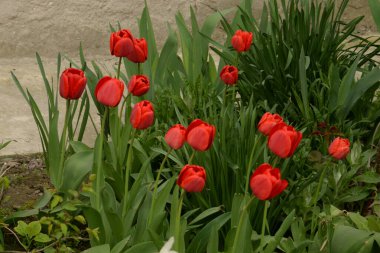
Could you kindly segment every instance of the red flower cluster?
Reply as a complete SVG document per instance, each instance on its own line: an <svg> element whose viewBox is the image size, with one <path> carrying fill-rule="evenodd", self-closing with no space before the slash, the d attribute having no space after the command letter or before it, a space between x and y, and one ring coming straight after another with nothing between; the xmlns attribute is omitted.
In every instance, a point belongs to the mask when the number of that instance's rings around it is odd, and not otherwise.
<svg viewBox="0 0 380 253"><path fill-rule="evenodd" d="M264 135L269 136L268 141L268 146L271 151L278 156L282 158L286 158L292 156L299 144L302 138L302 133L296 130L292 127L283 122L283 119L277 114L273 114L266 112L262 117L258 125L259 131L263 133Z"/></svg>
<svg viewBox="0 0 380 253"><path fill-rule="evenodd" d="M114 55L118 57L127 57L131 61L135 63L141 63L146 61L148 53L147 44L144 38L139 39L133 37L132 33L128 29L124 29L119 31L112 33L110 37L110 49L111 55Z"/></svg>

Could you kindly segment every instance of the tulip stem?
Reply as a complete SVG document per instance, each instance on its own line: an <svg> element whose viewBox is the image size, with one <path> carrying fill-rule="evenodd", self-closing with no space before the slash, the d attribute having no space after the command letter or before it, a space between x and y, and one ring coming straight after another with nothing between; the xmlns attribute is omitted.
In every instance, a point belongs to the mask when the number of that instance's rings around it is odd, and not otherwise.
<svg viewBox="0 0 380 253"><path fill-rule="evenodd" d="M313 235L315 228L316 224L315 223L315 217L314 213L317 203L321 188L323 181L324 177L325 179L326 170L327 166L323 166L322 172L321 172L317 188L317 191L315 193L312 204L313 204L313 212L311 228L311 234Z"/></svg>
<svg viewBox="0 0 380 253"><path fill-rule="evenodd" d="M119 114L120 122L122 119L122 113L124 109L125 104L126 105L128 97L129 99L130 94L129 92L128 94L125 98L124 96L124 99L122 103L121 109ZM126 123L126 118L125 121Z"/></svg>
<svg viewBox="0 0 380 253"><path fill-rule="evenodd" d="M116 78L119 79L120 77L120 71L121 67L122 57L119 57L119 61L118 65L117 76Z"/></svg>
<svg viewBox="0 0 380 253"><path fill-rule="evenodd" d="M264 203L264 209L262 225L261 234L260 244L259 248L263 247L264 245L263 246L265 231L266 224L267 222L267 218L268 206L269 202L265 200Z"/></svg>
<svg viewBox="0 0 380 253"><path fill-rule="evenodd" d="M183 188L181 191L177 213L175 227L175 248L173 248L179 252L180 252L180 234L181 236L180 225L181 213L185 191Z"/></svg>
<svg viewBox="0 0 380 253"><path fill-rule="evenodd" d="M136 129L133 129L132 134L130 146L128 152L127 160L126 164L125 177L125 183L124 181L125 187L124 191L123 210L122 209L123 214L122 217L124 218L126 214L127 210L127 200L129 192L129 177L131 170L133 162L133 144L134 142Z"/></svg>
<svg viewBox="0 0 380 253"><path fill-rule="evenodd" d="M137 75L138 74L139 76L142 72L141 67L141 63L138 63Z"/></svg>
<svg viewBox="0 0 380 253"><path fill-rule="evenodd" d="M193 152L189 160L188 159L188 164L192 164L191 163L194 158L196 152L194 149Z"/></svg>
<svg viewBox="0 0 380 253"><path fill-rule="evenodd" d="M226 105L227 100L226 102L227 98L226 100L227 96L227 88L228 88L226 84L224 91L223 105Z"/></svg>
<svg viewBox="0 0 380 253"><path fill-rule="evenodd" d="M69 122L70 112L70 99L67 99L66 102L66 109L64 122L64 126L63 131L61 136L60 151L60 161L58 171L58 177L56 180L58 187L60 187L62 182L63 172L64 159L66 151L66 147L67 131L68 126Z"/></svg>
<svg viewBox="0 0 380 253"><path fill-rule="evenodd" d="M149 216L148 222L148 226L150 225L153 213L153 211L155 208L156 196L158 185L159 179L165 164L167 160L169 155L172 151L173 150L171 147L165 156L161 164L155 181L154 188L153 192L152 203Z"/></svg>

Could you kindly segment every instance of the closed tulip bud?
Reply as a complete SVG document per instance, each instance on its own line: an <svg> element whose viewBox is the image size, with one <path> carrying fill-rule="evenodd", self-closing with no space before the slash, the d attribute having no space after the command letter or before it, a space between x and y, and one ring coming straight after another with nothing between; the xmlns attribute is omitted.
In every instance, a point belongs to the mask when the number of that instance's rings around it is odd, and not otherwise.
<svg viewBox="0 0 380 253"><path fill-rule="evenodd" d="M99 80L99 81L95 89L95 96L100 103L106 106L115 107L118 105L122 97L124 89L124 83L118 79L109 77L110 76L106 76Z"/></svg>
<svg viewBox="0 0 380 253"><path fill-rule="evenodd" d="M145 100L134 105L133 109L132 110L130 118L130 122L135 129L141 129L139 130L145 129L149 127L153 124L154 120L154 110L152 105L149 101Z"/></svg>
<svg viewBox="0 0 380 253"><path fill-rule="evenodd" d="M282 158L286 158L292 156L299 144L302 138L302 132L296 131L293 127L281 122L272 128L271 133L270 131L268 142L268 146L271 151L278 156Z"/></svg>
<svg viewBox="0 0 380 253"><path fill-rule="evenodd" d="M133 75L128 84L128 91L134 95L135 96L141 96L145 94L149 91L150 85L149 78L144 75Z"/></svg>
<svg viewBox="0 0 380 253"><path fill-rule="evenodd" d="M338 137L333 140L328 149L329 154L336 159L340 160L346 158L346 157L350 151L350 142L349 140L345 138Z"/></svg>
<svg viewBox="0 0 380 253"><path fill-rule="evenodd" d="M127 45L131 43L133 39L133 37L130 31L126 29L124 29L119 31L111 33L110 38L110 49L111 55L117 56L118 57L127 57Z"/></svg>
<svg viewBox="0 0 380 253"><path fill-rule="evenodd" d="M148 50L146 41L144 38L138 39L134 38L133 40L128 40L127 44L126 45L126 57L131 61L135 63L142 63L146 61L148 53Z"/></svg>
<svg viewBox="0 0 380 253"><path fill-rule="evenodd" d="M198 151L204 151L208 150L211 146L213 142L215 135L216 130L214 126L207 123L199 119L194 119L188 127L186 133L186 139L190 146L194 149Z"/></svg>
<svg viewBox="0 0 380 253"><path fill-rule="evenodd" d="M203 189L205 185L206 179L206 173L204 168L200 166L194 165L190 165L188 164L183 167L181 171L177 180L177 184L187 192L201 192Z"/></svg>
<svg viewBox="0 0 380 253"><path fill-rule="evenodd" d="M73 68L68 68L61 74L60 81L60 96L66 99L72 99L72 100L80 98L85 88L87 80L82 70Z"/></svg>
<svg viewBox="0 0 380 253"><path fill-rule="evenodd" d="M239 30L237 30L235 34L233 36L231 40L232 45L236 51L240 52L247 51L248 51L250 47L252 42L253 34L250 32Z"/></svg>
<svg viewBox="0 0 380 253"><path fill-rule="evenodd" d="M267 200L271 199L275 197L284 191L288 185L288 183L286 180L282 180L281 177L280 170L277 168L272 168L272 166L266 163L259 166L253 173L250 179L250 187L253 193L258 199L263 200Z"/></svg>
<svg viewBox="0 0 380 253"><path fill-rule="evenodd" d="M173 149L180 149L183 145L185 143L186 137L186 128L183 126L179 124L176 124L169 129L165 136L165 140L169 146Z"/></svg>
<svg viewBox="0 0 380 253"><path fill-rule="evenodd" d="M268 136L271 131L273 127L282 122L283 122L283 120L281 116L277 114L272 114L268 112L266 112L262 117L259 123L258 124L258 130L263 134L267 136Z"/></svg>
<svg viewBox="0 0 380 253"><path fill-rule="evenodd" d="M220 77L223 82L228 85L232 85L231 86L237 83L238 79L238 69L234 66L233 66L228 65L224 66L220 73Z"/></svg>

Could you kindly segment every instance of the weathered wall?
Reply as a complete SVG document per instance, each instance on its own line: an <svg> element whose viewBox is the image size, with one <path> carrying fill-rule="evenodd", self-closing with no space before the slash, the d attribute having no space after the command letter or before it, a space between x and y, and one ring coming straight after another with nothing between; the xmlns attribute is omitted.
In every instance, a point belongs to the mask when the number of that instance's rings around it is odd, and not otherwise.
<svg viewBox="0 0 380 253"><path fill-rule="evenodd" d="M88 52L95 55L108 54L108 49L109 23L115 24L119 20L124 28L129 28L137 34L137 19L141 14L145 0L15 0L0 0L0 57L29 56L33 57L35 50L44 56L54 56L59 52L73 52L77 50L80 41L82 41ZM163 42L166 36L167 23L174 23L174 18L176 11L181 11L187 20L189 16L189 6L193 5L200 20L213 11L234 7L240 0L146 0L149 6L159 45ZM367 18L359 30L369 31L372 27L367 0L351 0L345 17L350 18L365 14ZM254 12L259 15L263 0L254 0Z"/></svg>

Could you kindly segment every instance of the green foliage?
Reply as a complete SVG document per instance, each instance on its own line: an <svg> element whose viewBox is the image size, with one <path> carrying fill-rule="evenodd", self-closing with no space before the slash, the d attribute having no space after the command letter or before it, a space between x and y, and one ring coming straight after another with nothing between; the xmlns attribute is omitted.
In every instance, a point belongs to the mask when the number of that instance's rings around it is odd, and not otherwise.
<svg viewBox="0 0 380 253"><path fill-rule="evenodd" d="M378 30L379 32L380 30L380 14L379 16L380 10L380 1L378 0L368 0L369 5L372 13L373 18L377 26Z"/></svg>

